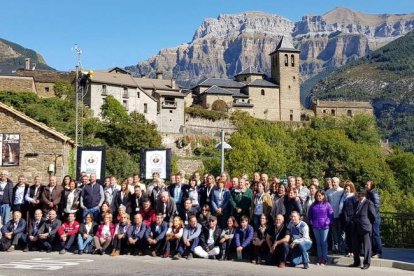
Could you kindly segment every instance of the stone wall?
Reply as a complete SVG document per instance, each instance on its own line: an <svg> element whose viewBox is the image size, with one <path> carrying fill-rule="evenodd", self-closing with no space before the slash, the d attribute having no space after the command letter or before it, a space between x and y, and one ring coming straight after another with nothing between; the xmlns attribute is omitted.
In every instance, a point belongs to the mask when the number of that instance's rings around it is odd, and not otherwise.
<svg viewBox="0 0 414 276"><path fill-rule="evenodd" d="M69 153L71 145L58 138L52 134L9 112L5 110L0 110L0 133L20 134L20 143L19 166L1 166L0 168L10 171L10 178L16 183L18 175L22 174L27 177L29 183L32 183L34 176L39 175L42 179L43 183L47 183L49 174L47 169L51 163L55 166L55 171L59 183L68 172L69 166Z"/></svg>
<svg viewBox="0 0 414 276"><path fill-rule="evenodd" d="M187 116L183 133L186 134L205 134L218 135L222 129L227 133L232 133L237 130L232 124L230 119L213 121L201 118L195 118Z"/></svg>
<svg viewBox="0 0 414 276"><path fill-rule="evenodd" d="M6 76L0 76L0 91L4 91L8 90L9 91L30 92L34 92L36 91L34 82L33 78L29 77Z"/></svg>
<svg viewBox="0 0 414 276"><path fill-rule="evenodd" d="M39 97L46 98L55 97L54 87L54 83L47 83L41 82L37 82L35 83L37 94Z"/></svg>
<svg viewBox="0 0 414 276"><path fill-rule="evenodd" d="M250 102L254 105L252 115L257 118L276 121L280 120L279 99L279 89L271 87L249 87L248 90Z"/></svg>

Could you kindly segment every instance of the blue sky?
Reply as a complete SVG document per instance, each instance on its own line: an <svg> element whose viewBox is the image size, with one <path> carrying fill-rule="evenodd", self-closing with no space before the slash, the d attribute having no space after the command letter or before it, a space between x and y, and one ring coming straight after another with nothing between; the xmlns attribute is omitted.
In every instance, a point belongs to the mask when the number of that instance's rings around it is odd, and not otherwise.
<svg viewBox="0 0 414 276"><path fill-rule="evenodd" d="M84 69L103 69L115 66L121 66L132 65L153 55L163 48L172 47L191 41L194 32L206 17L216 18L221 13L237 13L245 11L261 11L283 16L293 21L298 21L304 14L321 15L334 8L340 6L358 10L362 12L377 14L414 13L414 0L291 0L209 0L199 1L195 0L157 1L125 0L94 0L84 1L62 0L0 0L2 11L0 30L0 37L19 44L27 48L33 49L42 54L48 64L59 70L68 70L74 67L76 63L76 55L70 50L76 42L83 49L82 62Z"/></svg>

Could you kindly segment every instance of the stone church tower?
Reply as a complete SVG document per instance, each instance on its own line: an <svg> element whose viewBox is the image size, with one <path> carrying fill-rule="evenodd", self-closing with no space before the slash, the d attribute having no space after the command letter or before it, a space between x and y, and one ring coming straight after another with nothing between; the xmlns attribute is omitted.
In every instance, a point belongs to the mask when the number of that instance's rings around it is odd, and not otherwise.
<svg viewBox="0 0 414 276"><path fill-rule="evenodd" d="M301 121L300 89L299 68L299 56L300 50L295 49L293 45L286 37L282 37L276 49L270 54L271 58L271 75L272 81L279 85L279 99L280 121Z"/></svg>

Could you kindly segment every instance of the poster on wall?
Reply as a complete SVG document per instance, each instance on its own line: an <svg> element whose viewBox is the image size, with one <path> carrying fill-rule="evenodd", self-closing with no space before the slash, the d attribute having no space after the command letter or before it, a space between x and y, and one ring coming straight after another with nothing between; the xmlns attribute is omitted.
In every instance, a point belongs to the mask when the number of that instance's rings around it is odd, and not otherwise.
<svg viewBox="0 0 414 276"><path fill-rule="evenodd" d="M0 165L3 166L19 166L20 140L20 135L18 134L0 134L0 140L1 156Z"/></svg>
<svg viewBox="0 0 414 276"><path fill-rule="evenodd" d="M104 178L105 170L105 149L104 145L99 147L78 147L77 152L77 166L76 173L77 179L79 179L81 172L85 172L89 175L95 172L97 180L100 180Z"/></svg>
<svg viewBox="0 0 414 276"><path fill-rule="evenodd" d="M141 151L141 165L140 163L141 178L152 179L152 174L155 172L159 173L161 179L169 179L171 172L171 149L145 149Z"/></svg>

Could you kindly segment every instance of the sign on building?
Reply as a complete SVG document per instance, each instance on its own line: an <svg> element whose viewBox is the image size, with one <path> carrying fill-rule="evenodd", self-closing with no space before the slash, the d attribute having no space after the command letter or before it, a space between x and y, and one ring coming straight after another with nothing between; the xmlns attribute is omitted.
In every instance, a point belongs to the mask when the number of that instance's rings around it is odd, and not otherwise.
<svg viewBox="0 0 414 276"><path fill-rule="evenodd" d="M77 178L78 180L82 171L89 175L93 173L96 174L96 179L99 180L103 179L105 172L105 149L104 145L99 147L78 147L77 152L77 163L76 172Z"/></svg>
<svg viewBox="0 0 414 276"><path fill-rule="evenodd" d="M161 179L169 179L171 172L171 149L145 149L141 151L141 162L140 164L141 178L152 179L152 173L159 173Z"/></svg>
<svg viewBox="0 0 414 276"><path fill-rule="evenodd" d="M18 166L19 164L20 142L20 135L18 134L0 134L0 153L1 157L0 162L0 166Z"/></svg>

